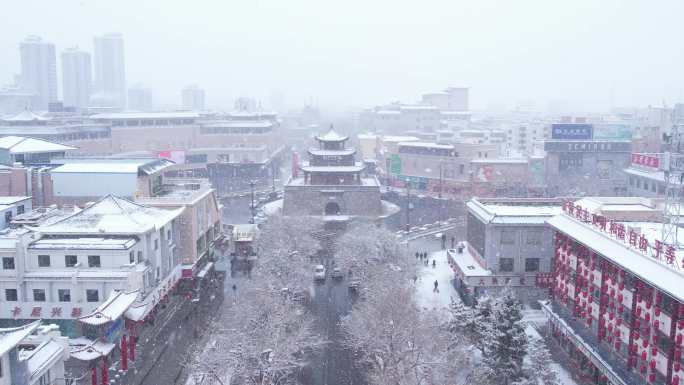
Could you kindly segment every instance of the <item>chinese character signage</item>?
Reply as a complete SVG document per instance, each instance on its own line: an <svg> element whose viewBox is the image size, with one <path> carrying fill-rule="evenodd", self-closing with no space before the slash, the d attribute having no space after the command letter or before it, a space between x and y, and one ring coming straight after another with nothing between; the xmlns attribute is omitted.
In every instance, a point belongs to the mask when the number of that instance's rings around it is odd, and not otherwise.
<svg viewBox="0 0 684 385"><path fill-rule="evenodd" d="M659 168L660 164L660 160L657 156L644 154L633 153L631 156L631 164L635 165L657 169Z"/></svg>
<svg viewBox="0 0 684 385"><path fill-rule="evenodd" d="M625 141L546 141L543 149L548 152L566 153L571 152L589 153L602 152L631 152L631 142Z"/></svg>
<svg viewBox="0 0 684 385"><path fill-rule="evenodd" d="M589 124L567 123L559 123L555 124L552 124L552 129L551 138L565 140L563 139L576 140L589 140L593 138L593 125Z"/></svg>

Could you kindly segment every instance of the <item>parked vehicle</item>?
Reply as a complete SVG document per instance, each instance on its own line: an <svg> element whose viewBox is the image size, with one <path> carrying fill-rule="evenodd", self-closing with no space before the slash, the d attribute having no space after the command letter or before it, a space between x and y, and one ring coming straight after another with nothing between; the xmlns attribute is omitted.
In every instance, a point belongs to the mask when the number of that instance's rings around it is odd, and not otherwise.
<svg viewBox="0 0 684 385"><path fill-rule="evenodd" d="M326 271L324 266L322 265L316 265L314 269L314 280L318 281L322 281L326 279Z"/></svg>
<svg viewBox="0 0 684 385"><path fill-rule="evenodd" d="M331 276L336 279L342 279L344 274L343 274L340 268L336 267L332 270Z"/></svg>

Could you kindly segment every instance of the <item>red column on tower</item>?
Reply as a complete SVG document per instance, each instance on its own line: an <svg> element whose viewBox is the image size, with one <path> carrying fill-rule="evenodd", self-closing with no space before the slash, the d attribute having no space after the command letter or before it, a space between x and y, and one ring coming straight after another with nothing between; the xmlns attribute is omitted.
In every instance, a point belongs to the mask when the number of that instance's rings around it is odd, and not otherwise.
<svg viewBox="0 0 684 385"><path fill-rule="evenodd" d="M135 335L131 335L130 337L130 341L128 349L130 354L129 355L129 359L130 357L131 361L135 361L135 353L136 337Z"/></svg>
<svg viewBox="0 0 684 385"><path fill-rule="evenodd" d="M101 379L101 384L103 385L107 385L109 384L108 371L107 359L105 355L102 358Z"/></svg>
<svg viewBox="0 0 684 385"><path fill-rule="evenodd" d="M121 355L122 369L124 370L128 370L128 360L127 345L126 334L122 335L121 344Z"/></svg>
<svg viewBox="0 0 684 385"><path fill-rule="evenodd" d="M91 369L91 385L97 385L97 366L95 365L93 365Z"/></svg>

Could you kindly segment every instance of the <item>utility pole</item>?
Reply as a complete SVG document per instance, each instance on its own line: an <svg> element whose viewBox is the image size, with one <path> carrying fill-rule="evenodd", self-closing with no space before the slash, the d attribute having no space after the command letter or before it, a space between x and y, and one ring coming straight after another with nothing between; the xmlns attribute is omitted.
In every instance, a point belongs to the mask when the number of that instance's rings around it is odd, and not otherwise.
<svg viewBox="0 0 684 385"><path fill-rule="evenodd" d="M406 233L408 234L410 231L410 212L411 208L410 195L410 185L411 181L407 180L406 185L407 197L406 218Z"/></svg>
<svg viewBox="0 0 684 385"><path fill-rule="evenodd" d="M250 223L253 224L255 223L255 216L254 197L254 190L255 184L254 180L250 180L249 185L250 183L251 193L251 202L250 207L251 219Z"/></svg>

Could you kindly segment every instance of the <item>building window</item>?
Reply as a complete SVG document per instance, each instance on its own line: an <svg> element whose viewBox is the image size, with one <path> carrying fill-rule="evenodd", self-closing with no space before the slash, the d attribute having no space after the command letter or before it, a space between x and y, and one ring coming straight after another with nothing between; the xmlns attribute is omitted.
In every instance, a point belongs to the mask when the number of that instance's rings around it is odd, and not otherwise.
<svg viewBox="0 0 684 385"><path fill-rule="evenodd" d="M98 302L99 300L99 291L96 289L87 289L86 292L86 296L87 302Z"/></svg>
<svg viewBox="0 0 684 385"><path fill-rule="evenodd" d="M10 301L14 302L18 300L18 294L17 289L5 289L5 297L6 301Z"/></svg>
<svg viewBox="0 0 684 385"><path fill-rule="evenodd" d="M154 242L154 250L158 250L159 246L159 244L158 239L155 239Z"/></svg>
<svg viewBox="0 0 684 385"><path fill-rule="evenodd" d="M43 289L33 289L33 298L35 302L44 302L46 301L46 297L45 290Z"/></svg>
<svg viewBox="0 0 684 385"><path fill-rule="evenodd" d="M15 269L14 257L4 257L2 258L3 268L5 270L11 270Z"/></svg>
<svg viewBox="0 0 684 385"><path fill-rule="evenodd" d="M170 243L172 240L172 233L170 229L168 229L167 232L167 239Z"/></svg>
<svg viewBox="0 0 684 385"><path fill-rule="evenodd" d="M68 267L75 267L78 262L77 256L75 255L65 255L65 266Z"/></svg>
<svg viewBox="0 0 684 385"><path fill-rule="evenodd" d="M12 217L12 213L11 211L7 211L6 213L5 211L5 222L8 223L11 221Z"/></svg>
<svg viewBox="0 0 684 385"><path fill-rule="evenodd" d="M143 261L143 255L142 251L138 251L137 254L137 261L138 263L142 263Z"/></svg>
<svg viewBox="0 0 684 385"><path fill-rule="evenodd" d="M539 267L540 259L538 258L526 258L525 263L525 271L528 272L535 272L539 271Z"/></svg>
<svg viewBox="0 0 684 385"><path fill-rule="evenodd" d="M647 191L648 191L649 187L648 181L646 180L644 180L643 185L643 189Z"/></svg>
<svg viewBox="0 0 684 385"><path fill-rule="evenodd" d="M50 256L48 255L38 255L38 266L41 267L50 267Z"/></svg>
<svg viewBox="0 0 684 385"><path fill-rule="evenodd" d="M635 185L635 178L632 176L629 177L629 182L630 186L634 187Z"/></svg>
<svg viewBox="0 0 684 385"><path fill-rule="evenodd" d="M25 208L24 205L21 205L17 206L17 215L20 215L24 213L25 212Z"/></svg>
<svg viewBox="0 0 684 385"><path fill-rule="evenodd" d="M39 378L38 385L48 385L52 384L51 379L50 371L49 369Z"/></svg>
<svg viewBox="0 0 684 385"><path fill-rule="evenodd" d="M135 253L134 251L130 251L129 254L129 262L130 264L134 264L135 262Z"/></svg>
<svg viewBox="0 0 684 385"><path fill-rule="evenodd" d="M464 166L465 165L461 164L459 166L459 174L463 175L464 171Z"/></svg>
<svg viewBox="0 0 684 385"><path fill-rule="evenodd" d="M526 232L526 243L529 245L541 245L542 241L542 231L540 230L531 230Z"/></svg>
<svg viewBox="0 0 684 385"><path fill-rule="evenodd" d="M515 244L515 240L517 231L511 230L502 230L501 233L501 244L505 244L509 245L511 244Z"/></svg>
<svg viewBox="0 0 684 385"><path fill-rule="evenodd" d="M512 258L500 258L499 267L499 271L502 272L513 272L514 268L514 259Z"/></svg>
<svg viewBox="0 0 684 385"><path fill-rule="evenodd" d="M58 289L58 298L59 302L71 302L70 291L69 289Z"/></svg>
<svg viewBox="0 0 684 385"><path fill-rule="evenodd" d="M101 267L100 258L100 256L98 255L89 255L88 258L88 263L89 267L93 268L97 268Z"/></svg>

